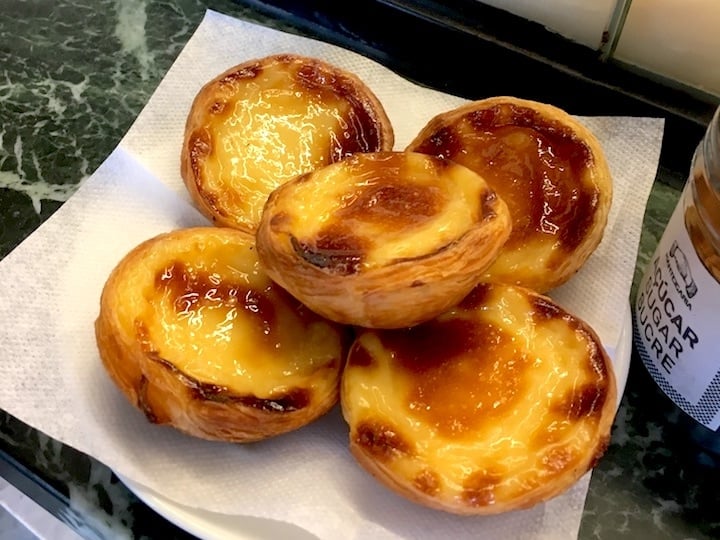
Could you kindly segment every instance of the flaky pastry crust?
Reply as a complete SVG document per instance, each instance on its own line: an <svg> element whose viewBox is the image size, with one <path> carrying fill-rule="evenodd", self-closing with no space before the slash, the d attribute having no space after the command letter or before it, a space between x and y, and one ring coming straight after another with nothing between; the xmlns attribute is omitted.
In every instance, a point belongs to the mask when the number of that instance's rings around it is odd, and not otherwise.
<svg viewBox="0 0 720 540"><path fill-rule="evenodd" d="M400 152L358 154L301 176L276 189L268 199L256 236L259 258L271 278L316 312L339 323L378 328L395 328L413 325L433 317L457 302L469 292L493 260L510 233L510 218L505 205L476 173L458 164L424 154Z"/></svg>
<svg viewBox="0 0 720 540"><path fill-rule="evenodd" d="M525 288L499 284L481 284L457 306L433 320L413 328L396 330L361 330L351 348L341 382L342 412L350 428L350 450L361 466L391 490L419 504L452 513L472 515L493 514L530 507L564 492L599 461L606 449L617 404L617 392L612 363L591 327L558 306L550 299Z"/></svg>
<svg viewBox="0 0 720 540"><path fill-rule="evenodd" d="M612 200L612 178L602 147L591 131L568 113L552 105L506 96L501 96L471 102L432 118L408 146L406 150L428 153L457 161L484 176L490 185L508 205L513 221L513 232L494 263L487 271L482 280L522 285L543 293L569 280L581 267L599 244L603 236Z"/></svg>
<svg viewBox="0 0 720 540"><path fill-rule="evenodd" d="M346 330L317 316L271 282L259 267L252 235L227 228L204 227L174 231L154 237L131 250L113 270L103 289L95 331L101 360L109 375L129 401L153 423L170 425L188 434L205 439L238 442L248 442L275 436L304 426L329 410L337 402L339 378L347 344Z"/></svg>
<svg viewBox="0 0 720 540"><path fill-rule="evenodd" d="M265 201L270 192L290 178L336 161L356 152L392 150L394 142L393 128L382 105L370 88L356 75L318 59L292 54L280 54L244 62L226 71L204 85L193 101L186 123L181 156L181 175L196 206L216 224L254 232Z"/></svg>

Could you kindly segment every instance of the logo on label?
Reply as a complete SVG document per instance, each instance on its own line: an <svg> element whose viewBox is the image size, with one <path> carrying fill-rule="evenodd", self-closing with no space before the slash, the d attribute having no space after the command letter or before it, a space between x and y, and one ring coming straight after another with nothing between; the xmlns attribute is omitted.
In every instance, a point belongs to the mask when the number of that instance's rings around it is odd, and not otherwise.
<svg viewBox="0 0 720 540"><path fill-rule="evenodd" d="M668 253L669 257L672 258L676 270L680 276L684 286L686 296L689 299L693 298L697 293L698 289L693 277L688 260L685 254L678 244L676 239L672 244Z"/></svg>

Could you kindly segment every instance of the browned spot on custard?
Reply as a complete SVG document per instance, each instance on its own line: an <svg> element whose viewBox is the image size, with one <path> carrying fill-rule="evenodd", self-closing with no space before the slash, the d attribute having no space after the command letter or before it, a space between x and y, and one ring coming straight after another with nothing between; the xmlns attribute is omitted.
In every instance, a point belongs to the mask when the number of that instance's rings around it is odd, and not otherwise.
<svg viewBox="0 0 720 540"><path fill-rule="evenodd" d="M566 312L548 298L541 296L534 296L529 299L531 306L533 316L536 320L540 319L542 320L563 319L569 319ZM566 321L571 324L570 320Z"/></svg>
<svg viewBox="0 0 720 540"><path fill-rule="evenodd" d="M567 250L573 249L582 241L593 222L595 211L599 203L599 194L596 187L582 182L583 178L593 164L593 156L588 146L573 133L572 129L557 122L547 119L532 109L511 104L501 104L485 109L468 113L452 127L442 127L410 150L426 152L456 161L479 173L508 205L513 221L513 230L506 245L509 249L522 245L526 238L539 233L557 238L557 242Z"/></svg>
<svg viewBox="0 0 720 540"><path fill-rule="evenodd" d="M392 427L376 421L368 420L360 422L356 428L354 442L378 460L386 462L391 460L401 455L410 455L413 447Z"/></svg>
<svg viewBox="0 0 720 540"><path fill-rule="evenodd" d="M351 229L342 223L333 222L322 229L312 241L301 241L295 237L291 237L291 244L294 250L299 256L310 264L319 268L325 269L340 275L350 275L358 272L365 257L366 248L364 239L354 235Z"/></svg>
<svg viewBox="0 0 720 540"><path fill-rule="evenodd" d="M173 262L155 275L155 288L163 298L170 300L178 317L191 317L200 314L203 309L211 308L238 309L255 319L256 324L252 325L257 330L263 341L269 342L275 331L276 319L275 307L270 295L272 287L262 291L252 289L243 284L234 282L215 273L206 272L180 262Z"/></svg>
<svg viewBox="0 0 720 540"><path fill-rule="evenodd" d="M348 357L348 366L361 367L367 367L373 364L374 360L372 354L363 346L361 342L357 341L351 347Z"/></svg>
<svg viewBox="0 0 720 540"><path fill-rule="evenodd" d="M480 283L458 304L458 308L470 311L474 310L485 305L489 299L492 289L492 284Z"/></svg>
<svg viewBox="0 0 720 540"><path fill-rule="evenodd" d="M463 147L457 130L450 126L443 126L434 131L430 136L409 149L416 152L437 156L444 159L455 159L462 151Z"/></svg>
<svg viewBox="0 0 720 540"><path fill-rule="evenodd" d="M378 332L383 344L392 354L399 366L413 375L417 374L422 377L436 369L459 360L462 355L472 352L482 341L482 330L474 321L459 318L447 320L432 320L409 328Z"/></svg>
<svg viewBox="0 0 720 540"><path fill-rule="evenodd" d="M172 373L173 377L179 380L188 390L192 399L220 403L233 404L233 403L269 412L275 412L280 413L296 411L307 407L312 398L312 390L307 388L291 388L267 398L256 396L252 394L237 394L224 385L204 382L188 374L166 359L157 354L149 354L148 359L155 362Z"/></svg>
<svg viewBox="0 0 720 540"><path fill-rule="evenodd" d="M417 475L413 480L413 486L418 490L427 495L432 496L436 495L440 489L440 480L437 474L430 470L425 469Z"/></svg>
<svg viewBox="0 0 720 540"><path fill-rule="evenodd" d="M202 162L211 152L212 147L209 134L206 129L200 128L192 132L188 141L188 149L191 168L196 179L202 178L202 170L201 166Z"/></svg>
<svg viewBox="0 0 720 540"><path fill-rule="evenodd" d="M607 397L607 384L606 380L599 380L594 384L587 384L577 389L570 390L560 398L560 400L553 403L552 410L563 417L574 420L600 416Z"/></svg>
<svg viewBox="0 0 720 540"><path fill-rule="evenodd" d="M463 318L452 318L432 321L407 329L380 332L379 336L394 362L407 374L411 389L405 400L410 414L420 418L448 438L463 437L470 433L481 429L512 409L523 392L525 384L522 375L528 359L515 347L511 336L493 325Z"/></svg>
<svg viewBox="0 0 720 540"><path fill-rule="evenodd" d="M549 448L544 454L542 458L542 463L546 470L551 473L560 473L570 468L572 468L577 461L578 457L574 451L569 447L560 445Z"/></svg>
<svg viewBox="0 0 720 540"><path fill-rule="evenodd" d="M358 84L338 71L331 70L316 62L309 63L303 62L297 71L295 79L299 86L304 87L312 97L312 101L319 101L323 103L346 102L349 106L346 112L340 116L340 123L343 127L343 131L336 134L329 152L329 162L335 162L355 153L376 151L382 148L381 135L377 128L377 118L371 107L358 94Z"/></svg>
<svg viewBox="0 0 720 540"><path fill-rule="evenodd" d="M225 110L226 106L226 102L220 101L215 101L211 104L210 109L210 113L211 115L222 114Z"/></svg>
<svg viewBox="0 0 720 540"><path fill-rule="evenodd" d="M496 489L503 479L503 475L499 472L484 470L477 470L470 475L464 482L462 496L463 500L467 505L475 507L482 507L494 504L496 500Z"/></svg>
<svg viewBox="0 0 720 540"><path fill-rule="evenodd" d="M413 162L406 154L399 152L379 152L371 156L360 154L345 162L348 175L362 181L354 187L354 191L346 196L343 206L338 210L338 219L348 219L385 224L390 227L396 227L421 223L435 216L446 202L445 191L439 186L422 184L414 180ZM442 176L444 170L450 163L432 156L422 156L422 174L434 177Z"/></svg>
<svg viewBox="0 0 720 540"><path fill-rule="evenodd" d="M225 401L240 403L245 406L250 407L268 412L275 412L280 413L297 411L305 408L310 404L312 397L312 391L308 388L293 388L271 398L262 398L252 395L233 395L225 396Z"/></svg>
<svg viewBox="0 0 720 540"><path fill-rule="evenodd" d="M433 186L426 186L390 179L379 178L377 181L365 186L358 190L349 203L339 209L337 213L337 220L356 220L362 222L380 224L394 230L416 227L436 216L443 205L444 197L441 188Z"/></svg>
<svg viewBox="0 0 720 540"><path fill-rule="evenodd" d="M258 62L248 65L247 65L232 71L226 74L219 80L220 87L227 86L233 87L238 81L243 81L256 78L261 73L263 69Z"/></svg>

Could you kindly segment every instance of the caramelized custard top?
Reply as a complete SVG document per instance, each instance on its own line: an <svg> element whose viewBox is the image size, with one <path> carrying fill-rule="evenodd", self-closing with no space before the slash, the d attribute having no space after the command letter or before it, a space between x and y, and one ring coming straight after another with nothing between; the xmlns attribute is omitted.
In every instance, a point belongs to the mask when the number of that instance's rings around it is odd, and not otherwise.
<svg viewBox="0 0 720 540"><path fill-rule="evenodd" d="M274 197L275 213L270 224L274 234L288 234L295 253L311 264L341 274L351 274L368 267L427 256L447 247L477 223L495 216L496 196L477 173L449 161L418 153L380 152L371 154L357 154L340 162L305 175L286 185Z"/></svg>
<svg viewBox="0 0 720 540"><path fill-rule="evenodd" d="M246 314L251 323L248 327L249 331L255 334L257 341L271 350L275 347L276 331L277 323L275 305L279 298L269 283L262 291L252 287L244 280L233 281L217 272L210 273L203 269L192 266L186 262L174 261L155 275L155 287L165 301L172 305L176 318L180 320L188 320L189 324L198 327L210 321L202 319L213 310L221 310L224 314L223 321L212 330L212 336L219 341L230 341L233 325L224 323L231 323L239 314Z"/></svg>
<svg viewBox="0 0 720 540"><path fill-rule="evenodd" d="M519 404L516 396L523 394L525 381L521 375L527 363L527 356L514 348L512 335L489 324L458 318L431 321L412 328L384 335L381 340L411 384L406 398L409 411L423 422L434 427L441 435L452 438L477 431L489 423L496 422Z"/></svg>
<svg viewBox="0 0 720 540"><path fill-rule="evenodd" d="M256 407L275 406L280 402L308 402L297 390L314 386L313 377L326 369L337 369L342 359L342 335L338 328L310 311L272 282L261 270L252 242L229 241L220 229L204 229L205 233L185 240L186 244L165 246L164 251L149 258L155 265L144 268L144 277L137 280L138 294L153 301L140 301L145 308L135 320L136 333L145 353L186 376L205 397L227 390ZM271 398L275 405L268 405L264 398ZM328 378L320 375L318 382Z"/></svg>
<svg viewBox="0 0 720 540"><path fill-rule="evenodd" d="M434 320L409 329L361 331L349 354L343 381L343 411L353 429L353 441L426 494L462 499L469 506L484 506L522 496L562 474L572 473L584 459L586 463L578 475L594 463L595 452L603 453L609 433L598 433L601 417L615 394L614 379L598 342L588 327L549 301L525 289L499 285L480 285L458 306Z"/></svg>
<svg viewBox="0 0 720 540"><path fill-rule="evenodd" d="M507 204L513 217L513 230L506 246L510 249L524 243L528 237L538 234L554 238L558 245L569 252L581 242L593 222L594 211L599 201L599 190L587 176L594 159L589 147L574 134L570 128L547 118L532 109L508 103L495 105L487 109L470 112L449 126L441 125L422 141L412 145L410 150L441 156L458 162L480 173Z"/></svg>

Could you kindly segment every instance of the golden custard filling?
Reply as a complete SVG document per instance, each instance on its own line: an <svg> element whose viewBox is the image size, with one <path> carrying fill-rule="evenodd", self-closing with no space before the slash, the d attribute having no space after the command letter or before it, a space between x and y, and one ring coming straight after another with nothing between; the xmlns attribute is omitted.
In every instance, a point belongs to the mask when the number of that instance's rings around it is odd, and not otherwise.
<svg viewBox="0 0 720 540"><path fill-rule="evenodd" d="M222 112L215 113L208 118L207 128L212 150L202 163L200 173L204 180L204 189L225 201L225 209L230 213L249 213L254 222L259 219L262 206L268 194L283 181L326 163L329 159L327 152L331 135L338 131L340 120L349 106L341 101L331 104L313 102L313 98L299 91L289 74L276 72L262 77L258 83L242 90L222 106Z"/></svg>
<svg viewBox="0 0 720 540"><path fill-rule="evenodd" d="M507 203L513 216L513 230L507 244L507 249L523 244L529 236L544 235L546 241L571 248L582 239L592 220L594 210L598 203L598 188L593 184L591 171L593 156L588 146L568 128L543 117L531 109L509 104L500 104L487 109L470 112L460 118L450 127L445 127L412 148L413 151L428 152L456 161L480 173Z"/></svg>
<svg viewBox="0 0 720 540"><path fill-rule="evenodd" d="M291 197L284 195L293 202L282 207L279 215L274 217L270 227L277 233L291 235L294 248L302 257L319 266L333 266L333 257L353 258L354 271L381 267L395 262L419 258L436 252L453 243L487 215L486 205L494 196L474 172L452 163L420 154L408 153L381 152L372 154L358 154L312 173L312 181L298 181L293 184Z"/></svg>
<svg viewBox="0 0 720 540"><path fill-rule="evenodd" d="M361 96L354 95L359 89L350 87L339 75L321 66L292 57L279 57L229 73L212 86L212 90L195 104L193 130L188 141L192 167L202 186L202 193L206 203L227 218L252 228L259 221L264 202L271 191L290 178L338 160L352 152L379 150L382 145L376 124Z"/></svg>
<svg viewBox="0 0 720 540"><path fill-rule="evenodd" d="M436 155L456 161L479 173L506 203L512 217L512 233L483 280L519 284L543 292L566 281L585 260L602 238L612 194L612 182L600 145L589 131L565 112L550 106L512 98L491 98L461 107L431 120L415 140L410 143L408 150Z"/></svg>
<svg viewBox="0 0 720 540"><path fill-rule="evenodd" d="M343 412L351 428L351 439L360 451L366 453L394 476L424 495L468 507L484 507L521 498L566 474L579 476L589 468L587 449L599 446L601 454L610 433L602 433L603 411L614 398L614 380L596 341L567 314L541 297L525 294L521 288L480 285L459 306L431 321L406 330L362 331L350 351L342 385Z"/></svg>
<svg viewBox="0 0 720 540"><path fill-rule="evenodd" d="M128 313L126 319L144 351L170 364L187 376L204 384L215 384L233 393L267 398L295 389L332 383L332 377L323 377L321 371L337 365L342 347L340 335L336 329L305 308L270 281L260 268L253 244L228 241L225 237L207 232L193 241L159 248L134 277L134 286L126 291L138 298L128 298L127 306L135 306L135 313Z"/></svg>

